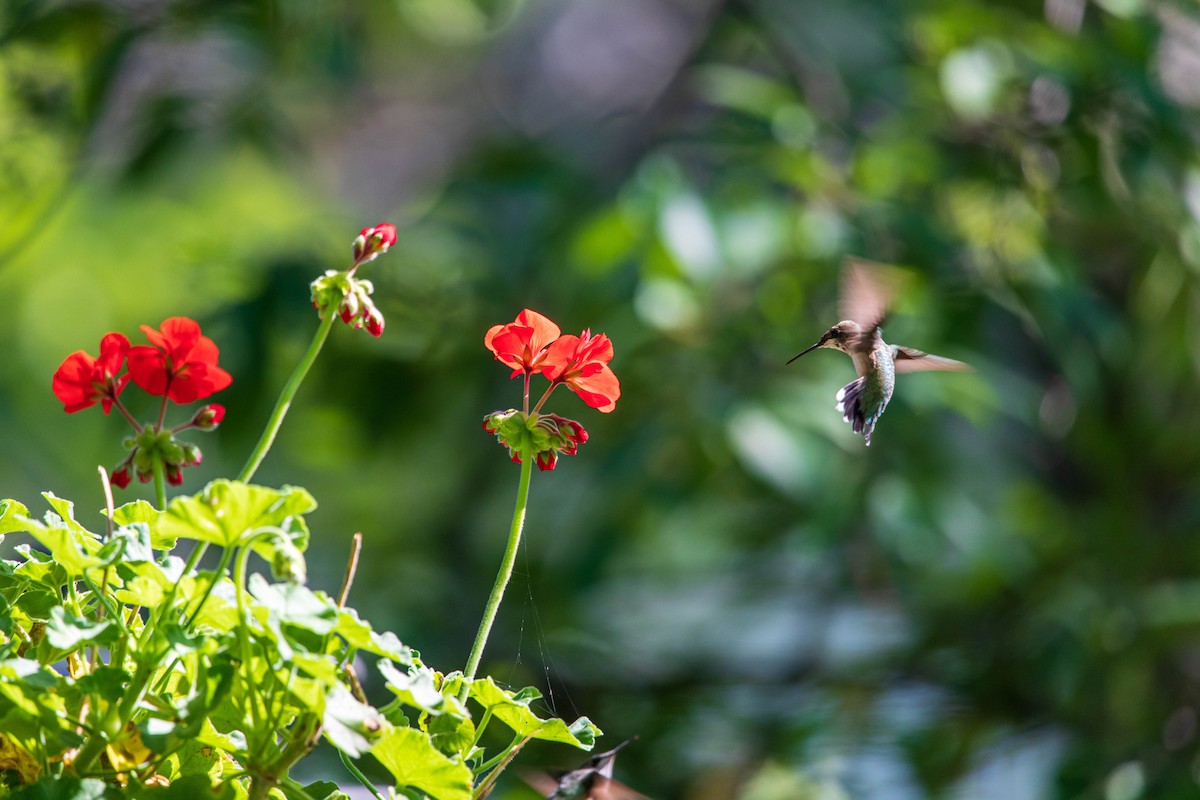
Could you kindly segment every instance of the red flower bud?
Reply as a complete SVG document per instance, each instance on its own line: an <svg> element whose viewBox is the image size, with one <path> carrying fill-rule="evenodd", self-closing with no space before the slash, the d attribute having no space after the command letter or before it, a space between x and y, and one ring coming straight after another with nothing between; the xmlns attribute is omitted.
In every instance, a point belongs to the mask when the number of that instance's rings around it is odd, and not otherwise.
<svg viewBox="0 0 1200 800"><path fill-rule="evenodd" d="M368 308L364 309L364 317L366 321L366 327L369 333L376 338L380 337L384 329L385 322L383 316L373 304Z"/></svg>
<svg viewBox="0 0 1200 800"><path fill-rule="evenodd" d="M375 259L378 255L386 252L397 240L397 232L395 226L389 223L381 223L375 226L363 229L353 242L353 254L356 265Z"/></svg>
<svg viewBox="0 0 1200 800"><path fill-rule="evenodd" d="M557 461L557 453L552 450L537 453L536 463L540 471L551 471L555 468Z"/></svg>
<svg viewBox="0 0 1200 800"><path fill-rule="evenodd" d="M119 488L124 489L128 487L131 481L131 478L128 464L124 464L110 475L110 483Z"/></svg>
<svg viewBox="0 0 1200 800"><path fill-rule="evenodd" d="M192 420L191 425L205 431L210 431L215 429L223 420L226 413L226 409L223 405L214 403L206 405L197 411Z"/></svg>
<svg viewBox="0 0 1200 800"><path fill-rule="evenodd" d="M183 481L182 471L178 465L167 464L165 467L166 480L170 485L177 486L181 485Z"/></svg>

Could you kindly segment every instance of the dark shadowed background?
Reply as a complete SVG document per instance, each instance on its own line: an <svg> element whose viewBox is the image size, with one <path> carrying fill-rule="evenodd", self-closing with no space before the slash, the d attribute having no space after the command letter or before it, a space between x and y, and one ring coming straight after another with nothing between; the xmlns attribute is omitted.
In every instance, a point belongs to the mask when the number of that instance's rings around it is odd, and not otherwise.
<svg viewBox="0 0 1200 800"><path fill-rule="evenodd" d="M364 531L367 551L351 601L445 672L462 667L504 544L518 470L478 424L487 411L519 405L519 386L482 346L484 330L531 306L573 333L587 327L612 337L624 396L608 416L561 391L549 408L584 422L593 438L554 472L534 474L526 544L483 666L506 684L539 686L558 715L587 714L608 733L601 747L638 735L616 765L622 779L659 800L1194 798L1200 788L1200 154L1200 14L1194 5L1115 0L877 2L873 0L286 0L5 0L0 12L0 494L35 506L42 490L74 499L93 525L103 500L94 469L121 460L122 420L91 411L67 417L49 390L51 373L69 352L178 314L199 320L234 377L221 430L200 439L205 462L186 472L185 491L237 472L316 325L307 284L325 269L347 267L354 233L381 220L399 225L399 244L364 269L388 324L381 340L338 325L256 480L305 486L316 496L309 583L335 592L354 531ZM888 339L972 362L978 373L904 375L868 449L833 410L835 390L854 376L848 358L825 350L783 365L836 320L837 265L847 252L909 267L914 275L887 327ZM523 761L561 768L583 759L565 748L528 749ZM321 777L349 780L332 759ZM496 797L530 797L514 783Z"/></svg>

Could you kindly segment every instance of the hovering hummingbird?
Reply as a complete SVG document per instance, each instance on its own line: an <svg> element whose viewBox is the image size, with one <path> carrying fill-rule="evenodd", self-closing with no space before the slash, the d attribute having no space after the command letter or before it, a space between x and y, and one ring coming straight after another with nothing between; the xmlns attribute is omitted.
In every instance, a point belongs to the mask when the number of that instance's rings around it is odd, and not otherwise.
<svg viewBox="0 0 1200 800"><path fill-rule="evenodd" d="M898 281L894 269L849 256L843 264L838 312L845 318L826 331L817 342L789 360L788 364L818 348L836 349L852 357L858 377L838 391L836 408L852 426L853 432L862 434L868 447L875 426L891 398L897 373L938 370L963 371L973 369L963 362L933 355L908 347L888 344L883 341L881 327Z"/></svg>
<svg viewBox="0 0 1200 800"><path fill-rule="evenodd" d="M650 800L645 796L612 778L616 754L634 740L630 739L610 750L593 756L582 766L566 773L557 779L545 773L531 773L523 776L527 783L550 800Z"/></svg>

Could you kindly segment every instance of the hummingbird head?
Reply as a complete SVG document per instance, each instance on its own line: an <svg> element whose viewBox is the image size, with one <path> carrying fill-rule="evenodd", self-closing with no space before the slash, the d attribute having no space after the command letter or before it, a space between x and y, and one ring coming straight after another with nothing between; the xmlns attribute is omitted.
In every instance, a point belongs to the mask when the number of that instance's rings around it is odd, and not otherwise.
<svg viewBox="0 0 1200 800"><path fill-rule="evenodd" d="M789 360L789 364L804 355L818 348L836 349L849 354L851 343L858 340L861 336L863 330L859 324L851 320L843 320L830 328L821 336L817 343L809 347Z"/></svg>

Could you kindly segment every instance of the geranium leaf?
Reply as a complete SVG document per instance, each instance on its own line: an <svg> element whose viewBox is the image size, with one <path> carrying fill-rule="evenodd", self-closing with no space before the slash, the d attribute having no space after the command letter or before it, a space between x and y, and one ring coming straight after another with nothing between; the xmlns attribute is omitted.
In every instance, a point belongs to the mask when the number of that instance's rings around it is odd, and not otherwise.
<svg viewBox="0 0 1200 800"><path fill-rule="evenodd" d="M23 527L41 544L46 547L55 563L64 568L71 577L82 575L85 569L102 566L103 562L97 556L101 546L97 536L83 528L71 518L49 513L50 524L25 518ZM65 505L69 513L71 504L54 498L59 506Z"/></svg>
<svg viewBox="0 0 1200 800"><path fill-rule="evenodd" d="M338 610L333 601L300 585L287 583L272 584L255 572L248 580L249 591L267 611L285 624L297 626L322 635L334 630L338 620Z"/></svg>
<svg viewBox="0 0 1200 800"><path fill-rule="evenodd" d="M293 534L292 543L301 550L307 544L307 531L299 517L315 508L316 502L306 490L295 487L285 487L279 490L227 480L218 480L208 484L199 494L174 498L158 521L157 533L162 536L200 540L226 547L236 546L245 535L266 528L276 528Z"/></svg>
<svg viewBox="0 0 1200 800"><path fill-rule="evenodd" d="M379 661L378 667L387 682L387 688L395 694L405 704L434 715L440 715L444 709L445 698L435 685L433 670L423 667L412 667L407 674L403 673L389 661Z"/></svg>
<svg viewBox="0 0 1200 800"><path fill-rule="evenodd" d="M135 523L145 523L151 531L151 541L154 548L160 550L172 550L175 546L177 541L175 537L160 535L156 524L163 512L143 500L137 500L118 507L114 510L112 519L115 525L122 526L131 525Z"/></svg>
<svg viewBox="0 0 1200 800"><path fill-rule="evenodd" d="M120 800L122 794L116 787L112 787L100 780L88 778L81 779L70 775L54 776L47 775L36 783L19 789L8 796L12 800Z"/></svg>
<svg viewBox="0 0 1200 800"><path fill-rule="evenodd" d="M237 789L231 781L215 785L206 774L191 774L173 781L170 785L145 788L138 792L137 797L149 800L195 800L200 797L206 800L235 800L238 796Z"/></svg>
<svg viewBox="0 0 1200 800"><path fill-rule="evenodd" d="M414 728L398 727L387 731L375 744L371 752L392 774L399 788L408 787L420 790L436 800L470 800L472 791L472 773L466 765L453 760L442 753L434 746L428 735Z"/></svg>
<svg viewBox="0 0 1200 800"><path fill-rule="evenodd" d="M45 631L45 642L55 649L63 652L73 650L83 643L103 645L115 640L116 631L111 620L98 621L68 614L60 605L52 609Z"/></svg>
<svg viewBox="0 0 1200 800"><path fill-rule="evenodd" d="M341 608L339 612L339 617L335 632L339 635L353 648L389 658L402 664L410 664L414 656L412 649L403 644L395 634L389 631L379 632L374 631L369 623L362 619L354 608Z"/></svg>
<svg viewBox="0 0 1200 800"><path fill-rule="evenodd" d="M22 504L15 500L7 499L0 502L0 538L7 533L26 530L26 522L28 515L28 509Z"/></svg>
<svg viewBox="0 0 1200 800"><path fill-rule="evenodd" d="M337 684L325 696L325 707L322 721L324 735L337 747L349 756L356 758L371 748L371 740L386 724L376 709L357 700L350 691L343 686Z"/></svg>
<svg viewBox="0 0 1200 800"><path fill-rule="evenodd" d="M558 718L540 719L529 707L530 702L541 697L540 692L530 687L514 693L501 689L489 676L472 681L469 696L481 705L520 736L573 745L581 749L590 750L601 731L585 717L580 718L570 725Z"/></svg>
<svg viewBox="0 0 1200 800"><path fill-rule="evenodd" d="M305 797L315 800L349 800L349 796L334 783L326 781L317 781L303 787ZM282 790L289 800L300 800L300 796L296 794L290 794L287 786L282 786Z"/></svg>
<svg viewBox="0 0 1200 800"><path fill-rule="evenodd" d="M139 522L117 528L98 553L99 557L108 564L123 563L138 563L153 562L155 558L152 546L149 526L145 523Z"/></svg>

